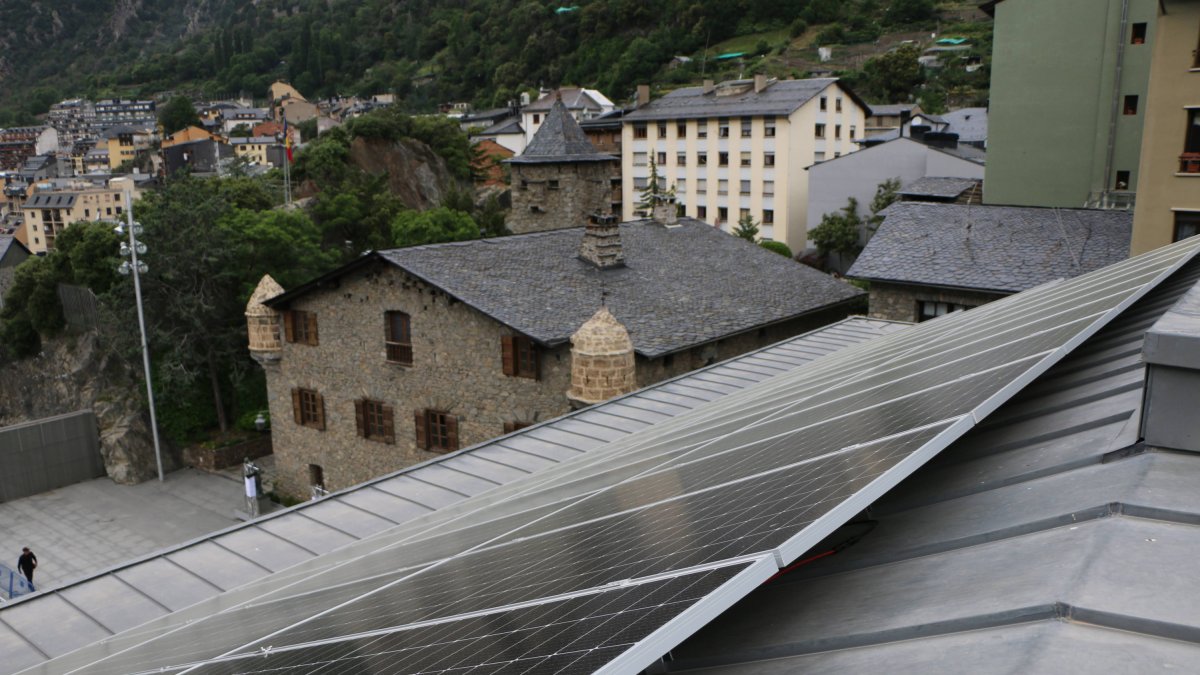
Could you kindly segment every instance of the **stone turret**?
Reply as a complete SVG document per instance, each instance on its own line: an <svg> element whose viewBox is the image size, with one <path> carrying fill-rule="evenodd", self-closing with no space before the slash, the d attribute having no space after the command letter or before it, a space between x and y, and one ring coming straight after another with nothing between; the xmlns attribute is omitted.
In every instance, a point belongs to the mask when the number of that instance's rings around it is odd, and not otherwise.
<svg viewBox="0 0 1200 675"><path fill-rule="evenodd" d="M266 306L265 301L284 292L283 288L269 275L264 275L260 281L248 302L245 313L247 320L250 355L263 366L280 360L282 346L280 313Z"/></svg>
<svg viewBox="0 0 1200 675"><path fill-rule="evenodd" d="M606 269L624 266L623 250L620 235L620 228L617 216L610 214L593 214L590 218L585 230L579 253L579 257L601 269Z"/></svg>
<svg viewBox="0 0 1200 675"><path fill-rule="evenodd" d="M572 376L571 386L567 394L569 400L574 407L579 408L631 392L636 389L635 357L634 350L628 331L605 307L601 307L592 317L579 328L571 338Z"/></svg>

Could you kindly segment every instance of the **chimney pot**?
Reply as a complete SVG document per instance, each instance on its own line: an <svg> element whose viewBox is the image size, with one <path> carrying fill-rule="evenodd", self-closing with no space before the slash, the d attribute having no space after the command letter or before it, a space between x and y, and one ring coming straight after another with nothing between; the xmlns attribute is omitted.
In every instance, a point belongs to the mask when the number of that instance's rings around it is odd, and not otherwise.
<svg viewBox="0 0 1200 675"><path fill-rule="evenodd" d="M585 229L578 257L602 269L624 267L624 260L620 232L619 222L616 216L612 214L595 213L589 216L589 221Z"/></svg>
<svg viewBox="0 0 1200 675"><path fill-rule="evenodd" d="M636 101L637 107L642 107L646 105L650 102L650 87L646 84L641 84L637 86Z"/></svg>

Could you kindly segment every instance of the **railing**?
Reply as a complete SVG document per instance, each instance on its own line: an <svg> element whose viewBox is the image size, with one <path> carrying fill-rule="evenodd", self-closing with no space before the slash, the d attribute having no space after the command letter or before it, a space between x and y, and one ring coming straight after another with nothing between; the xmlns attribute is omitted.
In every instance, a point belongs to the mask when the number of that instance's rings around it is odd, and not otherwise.
<svg viewBox="0 0 1200 675"><path fill-rule="evenodd" d="M21 574L3 564L0 564L0 598L10 600L34 592L34 588L26 578Z"/></svg>
<svg viewBox="0 0 1200 675"><path fill-rule="evenodd" d="M1188 152L1180 155L1179 173L1193 174L1200 173L1200 152Z"/></svg>
<svg viewBox="0 0 1200 675"><path fill-rule="evenodd" d="M1084 208L1119 210L1129 210L1133 208L1136 202L1136 193L1127 191L1106 191L1102 192L1091 192Z"/></svg>

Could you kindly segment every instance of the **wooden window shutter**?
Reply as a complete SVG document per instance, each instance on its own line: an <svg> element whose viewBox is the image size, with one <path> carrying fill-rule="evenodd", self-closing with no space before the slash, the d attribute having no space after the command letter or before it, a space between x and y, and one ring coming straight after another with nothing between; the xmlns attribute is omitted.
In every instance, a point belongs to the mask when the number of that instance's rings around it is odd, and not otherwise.
<svg viewBox="0 0 1200 675"><path fill-rule="evenodd" d="M317 421L316 428L320 430L325 430L325 409L322 395L315 393L313 395L316 400L316 407Z"/></svg>
<svg viewBox="0 0 1200 675"><path fill-rule="evenodd" d="M288 310L283 313L284 319L285 338L288 343L295 342L295 323L294 325L295 314L293 310Z"/></svg>
<svg viewBox="0 0 1200 675"><path fill-rule="evenodd" d="M395 437L394 410L392 406L382 406L382 418L384 430L384 440L388 443L395 443Z"/></svg>
<svg viewBox="0 0 1200 675"><path fill-rule="evenodd" d="M414 417L415 435L417 447L425 450L429 450L428 437L426 427L426 415L424 410L415 410Z"/></svg>
<svg viewBox="0 0 1200 675"><path fill-rule="evenodd" d="M516 370L515 337L507 335L502 337L502 365L503 373L507 376L516 376Z"/></svg>
<svg viewBox="0 0 1200 675"><path fill-rule="evenodd" d="M294 419L295 424L302 425L301 398L300 390L295 388L291 390L293 407Z"/></svg>
<svg viewBox="0 0 1200 675"><path fill-rule="evenodd" d="M445 415L446 426L447 444L446 452L456 451L459 447L458 436L458 425L457 416L449 415Z"/></svg>
<svg viewBox="0 0 1200 675"><path fill-rule="evenodd" d="M317 316L315 312L306 312L307 326L307 344L314 346L319 345L318 336Z"/></svg>
<svg viewBox="0 0 1200 675"><path fill-rule="evenodd" d="M354 403L356 424L358 435L365 438L369 437L365 414L365 405L363 400L356 400Z"/></svg>

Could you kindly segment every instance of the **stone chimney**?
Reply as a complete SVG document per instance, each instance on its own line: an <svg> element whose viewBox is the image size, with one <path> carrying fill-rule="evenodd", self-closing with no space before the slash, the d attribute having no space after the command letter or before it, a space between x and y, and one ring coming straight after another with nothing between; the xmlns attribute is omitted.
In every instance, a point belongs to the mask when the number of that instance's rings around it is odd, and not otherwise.
<svg viewBox="0 0 1200 675"><path fill-rule="evenodd" d="M634 391L637 387L636 380L634 351L628 330L603 306L571 336L572 380L567 396L573 407L578 408L597 403Z"/></svg>
<svg viewBox="0 0 1200 675"><path fill-rule="evenodd" d="M708 79L703 80L702 93L707 94L713 93L715 89L715 84L714 80Z"/></svg>
<svg viewBox="0 0 1200 675"><path fill-rule="evenodd" d="M759 93L767 88L767 78L765 74L756 74L754 77L754 89L755 93Z"/></svg>
<svg viewBox="0 0 1200 675"><path fill-rule="evenodd" d="M650 85L642 84L637 86L636 103L638 108L644 107L646 105L650 103Z"/></svg>
<svg viewBox="0 0 1200 675"><path fill-rule="evenodd" d="M624 260L618 219L615 215L595 213L589 217L589 221L586 226L578 257L590 263L601 269L624 267Z"/></svg>
<svg viewBox="0 0 1200 675"><path fill-rule="evenodd" d="M652 217L654 221L667 227L673 227L678 226L678 212L675 195L660 193L653 196Z"/></svg>
<svg viewBox="0 0 1200 675"><path fill-rule="evenodd" d="M247 322L249 339L249 348L251 356L262 365L278 362L281 356L282 342L280 320L280 313L266 306L263 302L284 292L283 288L269 275L264 275L249 300L245 312Z"/></svg>

